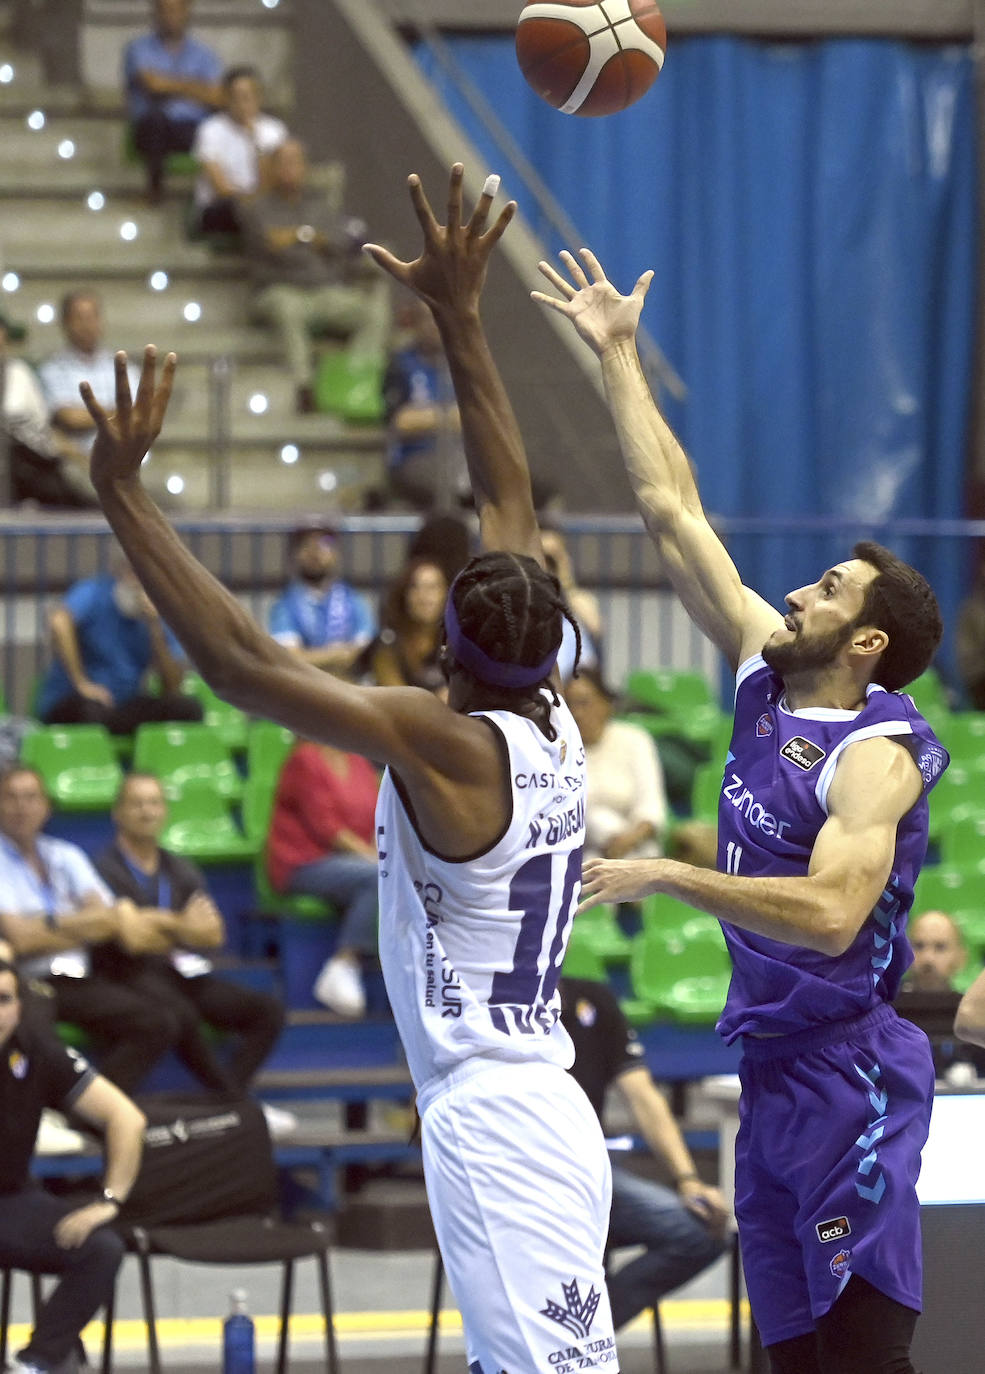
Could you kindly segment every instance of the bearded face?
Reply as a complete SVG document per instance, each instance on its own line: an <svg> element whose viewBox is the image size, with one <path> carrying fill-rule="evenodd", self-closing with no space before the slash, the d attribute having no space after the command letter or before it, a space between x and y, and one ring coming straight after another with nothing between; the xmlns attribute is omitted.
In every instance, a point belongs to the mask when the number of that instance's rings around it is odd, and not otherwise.
<svg viewBox="0 0 985 1374"><path fill-rule="evenodd" d="M785 679L790 676L820 671L830 666L839 653L850 641L857 627L853 622L821 632L808 633L800 629L796 630L792 637L768 641L761 653L767 665Z"/></svg>

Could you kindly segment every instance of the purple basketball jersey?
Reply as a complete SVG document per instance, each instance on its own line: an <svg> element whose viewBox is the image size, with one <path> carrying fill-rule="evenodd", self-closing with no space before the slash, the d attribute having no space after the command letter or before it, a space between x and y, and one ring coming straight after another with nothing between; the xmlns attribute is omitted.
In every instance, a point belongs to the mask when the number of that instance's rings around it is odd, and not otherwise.
<svg viewBox="0 0 985 1374"><path fill-rule="evenodd" d="M924 795L899 822L893 867L882 896L848 950L837 958L756 935L722 922L734 967L729 995L717 1028L728 1043L745 1034L790 1034L824 1023L856 1017L892 999L913 956L906 936L906 919L913 900L914 884L927 849L928 792L946 768L949 757L909 697L869 684L865 706L858 712L821 708L792 712L786 707L782 680L758 655L741 665L737 679L734 727L719 806L718 866L722 871L747 876L805 876L817 835L827 819L827 794L841 753L848 744L873 736L893 736L912 752L924 779Z"/></svg>

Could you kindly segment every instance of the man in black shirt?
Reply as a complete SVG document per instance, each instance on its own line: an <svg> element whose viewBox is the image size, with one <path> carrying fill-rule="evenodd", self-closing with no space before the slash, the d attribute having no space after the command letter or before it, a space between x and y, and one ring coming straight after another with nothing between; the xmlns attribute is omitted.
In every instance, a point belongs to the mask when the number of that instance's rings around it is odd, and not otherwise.
<svg viewBox="0 0 985 1374"><path fill-rule="evenodd" d="M124 1250L122 1239L107 1225L115 1219L136 1178L141 1156L145 1119L137 1107L108 1080L96 1074L82 1056L63 1047L47 1029L21 1024L20 980L13 966L0 958L0 1265L62 1276L41 1310L29 1343L19 1354L13 1370L26 1374L75 1374L80 1331L111 1296ZM49 1195L30 1181L29 1167L42 1110L47 1107L72 1111L105 1133L105 1172L101 1197L83 1206Z"/></svg>
<svg viewBox="0 0 985 1374"><path fill-rule="evenodd" d="M673 1188L636 1176L613 1162L611 1208L608 1247L645 1246L644 1253L608 1274L607 1283L616 1330L708 1266L723 1252L728 1209L718 1189L704 1184L697 1175L692 1157L665 1100L657 1088L643 1058L643 1049L608 986L595 981L561 978L562 1020L575 1046L575 1061L571 1071L602 1120L606 1092L611 1083L617 1083L649 1148L673 1178Z"/></svg>
<svg viewBox="0 0 985 1374"><path fill-rule="evenodd" d="M284 1010L278 999L213 975L209 962L198 951L223 945L224 931L221 915L209 896L202 872L186 859L159 847L158 841L168 814L161 782L152 775L131 773L124 779L114 807L115 839L93 861L101 877L116 895L137 901L144 921L154 923L156 952L134 956L112 941L92 950L93 971L142 994L156 1006L165 1008L174 1020L173 1050L204 1087L217 1092L243 1093L276 1041L283 1026ZM205 1025L238 1034L238 1044L228 1065L219 1060L204 1032Z"/></svg>

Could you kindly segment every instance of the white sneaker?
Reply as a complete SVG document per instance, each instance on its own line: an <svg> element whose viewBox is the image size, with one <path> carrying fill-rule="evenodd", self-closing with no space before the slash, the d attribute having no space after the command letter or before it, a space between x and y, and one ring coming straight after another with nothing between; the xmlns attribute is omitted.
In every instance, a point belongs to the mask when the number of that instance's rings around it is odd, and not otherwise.
<svg viewBox="0 0 985 1374"><path fill-rule="evenodd" d="M85 1138L78 1132L68 1127L64 1116L50 1109L45 1109L42 1113L35 1144L35 1153L42 1155L56 1155L83 1152L86 1147Z"/></svg>
<svg viewBox="0 0 985 1374"><path fill-rule="evenodd" d="M274 1139L282 1138L297 1129L298 1119L293 1113L267 1103L260 1103L270 1136Z"/></svg>
<svg viewBox="0 0 985 1374"><path fill-rule="evenodd" d="M334 957L325 963L314 984L313 994L318 1001L339 1015L356 1018L364 1016L366 1008L366 999L361 975L358 967L349 959Z"/></svg>

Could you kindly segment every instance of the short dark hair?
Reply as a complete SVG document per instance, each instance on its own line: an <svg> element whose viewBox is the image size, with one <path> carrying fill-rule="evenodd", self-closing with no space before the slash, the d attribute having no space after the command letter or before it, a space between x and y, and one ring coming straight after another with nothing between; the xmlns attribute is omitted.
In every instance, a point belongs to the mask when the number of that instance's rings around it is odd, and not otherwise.
<svg viewBox="0 0 985 1374"><path fill-rule="evenodd" d="M228 91L237 80L244 79L251 79L259 87L263 85L259 72L255 66L248 64L239 64L226 69L222 78L224 86Z"/></svg>
<svg viewBox="0 0 985 1374"><path fill-rule="evenodd" d="M326 538L337 540L340 532L337 526L327 521L313 521L309 524L300 525L291 530L288 535L288 553L291 557L306 539L313 535L319 535Z"/></svg>
<svg viewBox="0 0 985 1374"><path fill-rule="evenodd" d="M23 774L29 774L36 779L46 800L50 802L50 797L44 777L38 769L26 763L13 762L0 770L0 790L2 790L13 777Z"/></svg>
<svg viewBox="0 0 985 1374"><path fill-rule="evenodd" d="M867 587L862 608L856 620L856 625L871 625L886 632L889 641L871 680L890 691L899 690L918 677L929 667L942 637L943 624L937 599L928 582L918 571L881 545L872 541L861 541L853 548L853 556L875 567L878 574Z"/></svg>
<svg viewBox="0 0 985 1374"><path fill-rule="evenodd" d="M490 552L471 558L456 579L450 593L463 636L499 663L534 667L560 647L565 619L572 625L576 640L575 670L581 654L581 632L565 600L558 580L531 557L505 552ZM520 702L536 698L541 687L549 686L550 673L532 687L500 688L481 683L484 693L501 701L505 709L515 709Z"/></svg>
<svg viewBox="0 0 985 1374"><path fill-rule="evenodd" d="M114 798L113 805L114 810L124 798L131 783L138 781L154 781L161 789L164 794L163 784L158 775L148 771L139 770L127 772L123 775Z"/></svg>
<svg viewBox="0 0 985 1374"><path fill-rule="evenodd" d="M95 303L98 308L102 309L102 300L100 294L94 288L78 287L67 291L62 297L60 304L60 320L62 324L66 322L75 304L83 300L89 300Z"/></svg>

